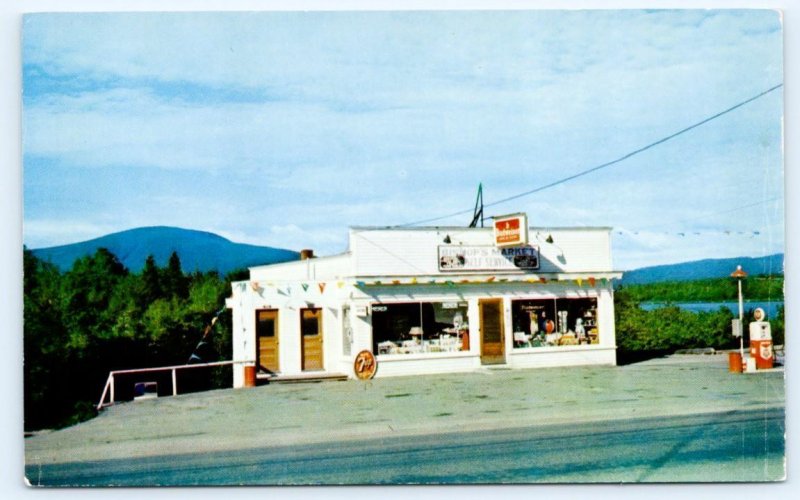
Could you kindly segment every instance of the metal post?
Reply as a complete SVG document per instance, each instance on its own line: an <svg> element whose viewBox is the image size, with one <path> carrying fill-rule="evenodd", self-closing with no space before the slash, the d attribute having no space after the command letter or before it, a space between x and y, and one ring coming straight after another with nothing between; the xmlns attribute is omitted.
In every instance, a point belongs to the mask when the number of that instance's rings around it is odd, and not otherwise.
<svg viewBox="0 0 800 500"><path fill-rule="evenodd" d="M112 373L109 377L110 389L110 404L113 404L115 401L115 391L114 386L115 388L114 377Z"/></svg>
<svg viewBox="0 0 800 500"><path fill-rule="evenodd" d="M172 370L172 382L173 392L173 396L177 395L177 389L176 374L176 370L174 367Z"/></svg>
<svg viewBox="0 0 800 500"><path fill-rule="evenodd" d="M739 310L740 327L742 330L742 335L740 335L740 354L744 362L743 336L744 332L743 311L743 303L742 284L742 280L740 277L737 281L738 281Z"/></svg>
<svg viewBox="0 0 800 500"><path fill-rule="evenodd" d="M97 406L97 410L100 410L104 405L105 399L108 392L111 378L111 374L110 373L106 383L98 405Z"/></svg>

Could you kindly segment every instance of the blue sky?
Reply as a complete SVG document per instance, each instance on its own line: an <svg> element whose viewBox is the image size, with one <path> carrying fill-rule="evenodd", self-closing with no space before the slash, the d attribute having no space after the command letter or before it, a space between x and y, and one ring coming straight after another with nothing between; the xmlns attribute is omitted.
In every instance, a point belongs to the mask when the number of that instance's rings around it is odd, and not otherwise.
<svg viewBox="0 0 800 500"><path fill-rule="evenodd" d="M783 82L781 19L775 11L512 11L111 14L39 14L26 17L23 30L24 243L34 248L78 241L137 226L168 225L211 231L236 241L289 248L313 248L321 255L344 251L348 225L397 225L472 208L478 183L483 182L486 203L524 192L622 156ZM688 133L606 169L487 210L487 215L524 211L533 226L613 226L614 266L620 269L703 258L765 255L783 250L782 90L778 90ZM436 222L443 225L467 225L469 214Z"/></svg>

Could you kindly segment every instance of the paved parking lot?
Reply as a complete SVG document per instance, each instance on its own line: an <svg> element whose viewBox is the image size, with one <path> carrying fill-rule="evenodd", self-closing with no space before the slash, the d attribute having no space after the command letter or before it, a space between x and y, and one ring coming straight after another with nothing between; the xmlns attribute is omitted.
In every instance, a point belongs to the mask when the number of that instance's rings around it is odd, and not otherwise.
<svg viewBox="0 0 800 500"><path fill-rule="evenodd" d="M724 412L734 410L780 408L784 406L784 374L782 369L752 374L729 374L726 355L674 356L621 367L582 367L521 370L485 369L472 373L376 379L368 382L354 381L260 386L256 388L221 390L121 404L104 410L97 418L69 428L25 439L26 465L246 449L388 437L471 431L480 432L519 427Z"/></svg>

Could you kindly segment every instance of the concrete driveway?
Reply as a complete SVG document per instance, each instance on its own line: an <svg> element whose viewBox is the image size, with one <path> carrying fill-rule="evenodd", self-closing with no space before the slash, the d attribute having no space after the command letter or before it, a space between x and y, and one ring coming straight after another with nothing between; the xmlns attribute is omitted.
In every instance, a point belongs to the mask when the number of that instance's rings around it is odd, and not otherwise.
<svg viewBox="0 0 800 500"><path fill-rule="evenodd" d="M729 374L726 357L722 355L682 355L625 366L555 368L527 370L487 369L472 373L376 379L368 382L353 381L261 386L256 388L221 390L121 404L104 410L97 418L72 427L25 439L25 452L27 465L153 456L168 453L196 453L410 435L435 434L557 424L563 422L583 423L621 419L713 413L735 410L780 408L784 406L784 375L782 370L751 374Z"/></svg>

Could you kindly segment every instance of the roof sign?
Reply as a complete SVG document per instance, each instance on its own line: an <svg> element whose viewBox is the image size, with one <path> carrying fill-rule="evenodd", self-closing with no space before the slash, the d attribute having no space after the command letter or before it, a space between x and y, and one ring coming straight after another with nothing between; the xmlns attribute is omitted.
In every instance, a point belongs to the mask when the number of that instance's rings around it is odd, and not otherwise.
<svg viewBox="0 0 800 500"><path fill-rule="evenodd" d="M525 246L528 242L528 226L526 214L522 213L494 217L494 231L495 247L502 248L520 246Z"/></svg>

